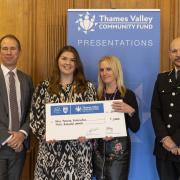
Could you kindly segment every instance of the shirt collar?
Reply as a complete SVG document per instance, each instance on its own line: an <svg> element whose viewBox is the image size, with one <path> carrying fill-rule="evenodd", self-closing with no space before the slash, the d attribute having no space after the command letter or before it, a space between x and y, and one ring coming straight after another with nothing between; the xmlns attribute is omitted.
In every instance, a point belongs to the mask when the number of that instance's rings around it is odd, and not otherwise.
<svg viewBox="0 0 180 180"><path fill-rule="evenodd" d="M10 71L5 65L1 64L1 68L4 76L6 76L9 72ZM11 71L14 72L15 76L17 73L17 68L15 68Z"/></svg>

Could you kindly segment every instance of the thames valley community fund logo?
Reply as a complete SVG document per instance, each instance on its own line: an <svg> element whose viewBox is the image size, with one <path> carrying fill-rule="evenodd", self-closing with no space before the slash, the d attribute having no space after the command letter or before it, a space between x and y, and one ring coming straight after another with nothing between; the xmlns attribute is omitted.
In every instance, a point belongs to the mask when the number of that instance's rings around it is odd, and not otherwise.
<svg viewBox="0 0 180 180"><path fill-rule="evenodd" d="M95 31L94 27L95 29L95 27L98 23L95 22L95 15L92 15L88 12L84 13L86 14L79 14L79 18L77 19L75 23L78 24L78 31L82 31L86 34L89 32Z"/></svg>

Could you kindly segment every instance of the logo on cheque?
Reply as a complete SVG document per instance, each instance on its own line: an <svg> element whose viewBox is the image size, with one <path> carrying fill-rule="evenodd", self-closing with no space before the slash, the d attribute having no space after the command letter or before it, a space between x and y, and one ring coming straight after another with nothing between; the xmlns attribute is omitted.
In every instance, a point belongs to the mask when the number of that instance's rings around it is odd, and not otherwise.
<svg viewBox="0 0 180 180"><path fill-rule="evenodd" d="M63 113L66 114L67 114L68 110L68 106L64 106L63 109Z"/></svg>

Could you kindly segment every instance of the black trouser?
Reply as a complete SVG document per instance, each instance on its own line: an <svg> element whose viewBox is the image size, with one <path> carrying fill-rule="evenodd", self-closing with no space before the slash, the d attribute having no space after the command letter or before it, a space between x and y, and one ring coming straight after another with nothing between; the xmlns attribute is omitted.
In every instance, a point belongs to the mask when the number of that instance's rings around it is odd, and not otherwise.
<svg viewBox="0 0 180 180"><path fill-rule="evenodd" d="M127 161L125 160L117 161L119 160L113 160L112 162L108 161L106 161L104 170L104 174L105 180L128 180L128 175L129 165Z"/></svg>
<svg viewBox="0 0 180 180"><path fill-rule="evenodd" d="M176 162L167 160L163 160L158 158L156 158L156 163L159 176L160 180L178 180L179 177L180 179L180 162Z"/></svg>
<svg viewBox="0 0 180 180"><path fill-rule="evenodd" d="M5 146L0 149L0 180L20 180L20 178L25 159L25 151L19 152L21 153L16 153L9 147L5 145Z"/></svg>

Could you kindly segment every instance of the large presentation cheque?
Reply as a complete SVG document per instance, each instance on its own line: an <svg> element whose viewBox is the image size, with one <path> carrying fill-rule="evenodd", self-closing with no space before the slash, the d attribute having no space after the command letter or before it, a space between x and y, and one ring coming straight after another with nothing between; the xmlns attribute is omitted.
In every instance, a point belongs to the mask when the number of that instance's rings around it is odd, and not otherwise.
<svg viewBox="0 0 180 180"><path fill-rule="evenodd" d="M111 106L113 101L92 101L94 102L62 103L58 103L46 104L46 140L66 140L77 139L82 136L84 136L87 138L101 138L107 136L118 137L123 136L127 136L125 121L124 113L114 112Z"/></svg>

